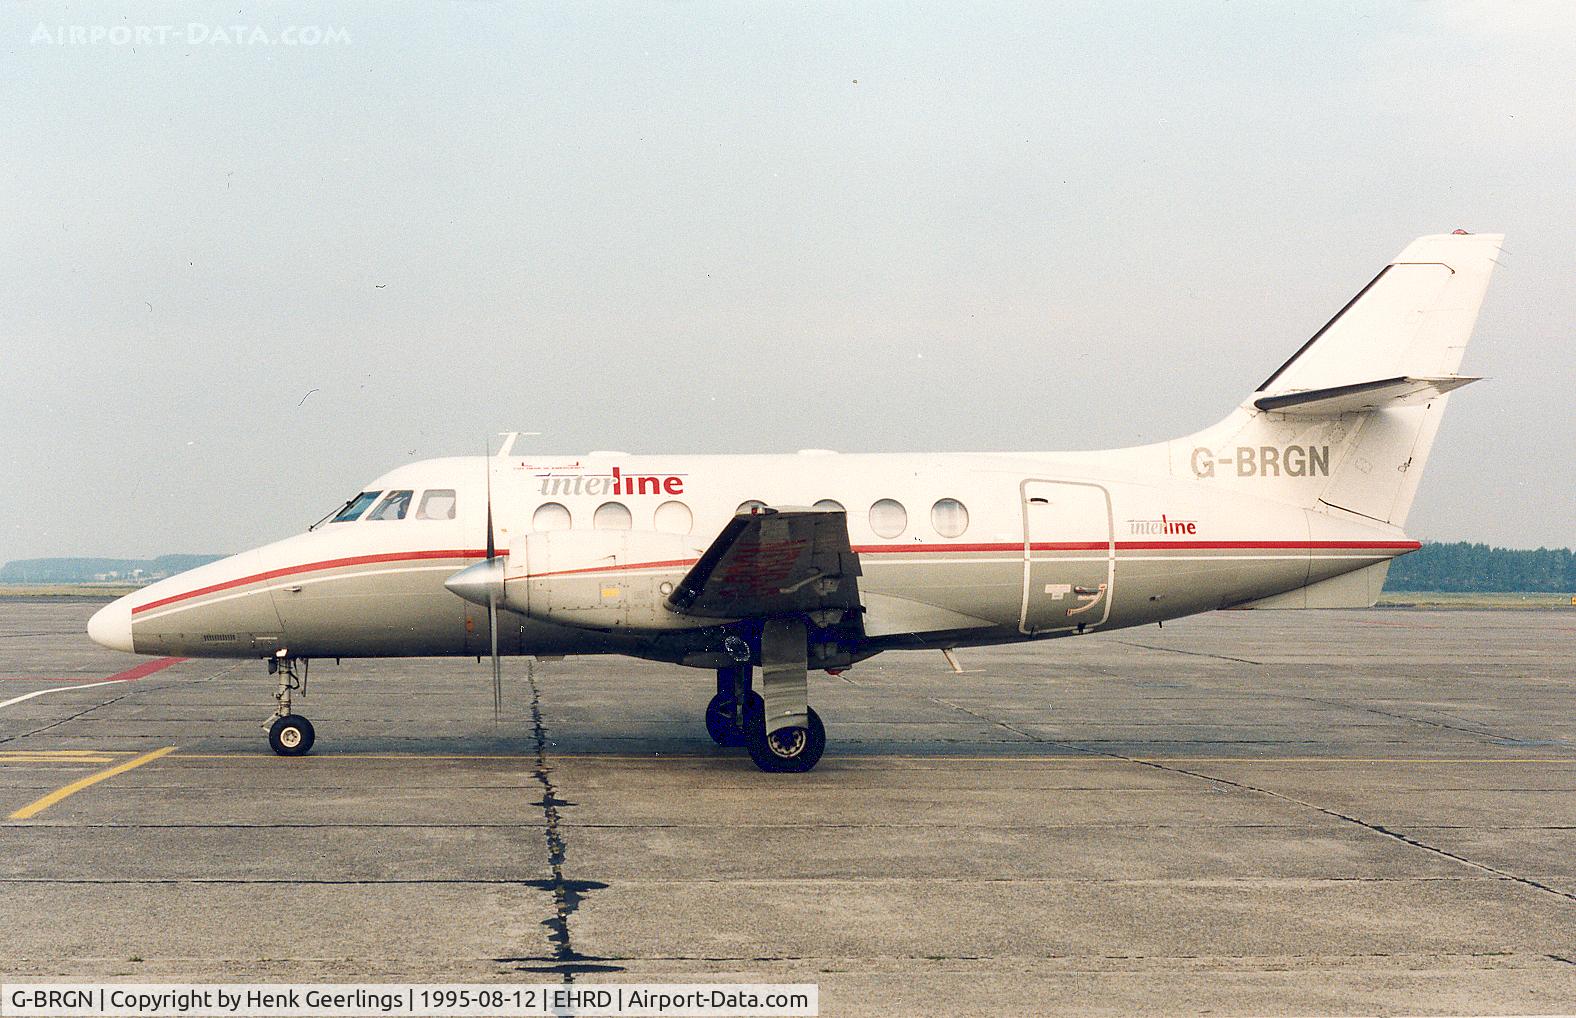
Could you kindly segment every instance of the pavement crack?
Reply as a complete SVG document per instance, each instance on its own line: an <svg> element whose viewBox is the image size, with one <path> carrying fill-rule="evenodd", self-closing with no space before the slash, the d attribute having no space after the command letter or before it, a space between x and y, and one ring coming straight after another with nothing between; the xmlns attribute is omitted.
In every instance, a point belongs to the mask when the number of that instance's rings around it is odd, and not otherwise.
<svg viewBox="0 0 1576 1018"><path fill-rule="evenodd" d="M1132 647L1185 655L1203 657L1239 663L1262 666L1267 663L1233 656L1146 644L1122 640L1111 640L1110 642Z"/></svg>
<svg viewBox="0 0 1576 1018"><path fill-rule="evenodd" d="M1310 696L1288 696L1281 697L1318 704L1370 713L1393 719L1479 737L1501 744L1515 741L1512 737L1461 725L1454 725L1443 722L1385 710L1362 703L1355 703Z"/></svg>
<svg viewBox="0 0 1576 1018"><path fill-rule="evenodd" d="M1398 842L1495 876L1500 879L1511 881L1575 902L1576 893L1567 892L1532 879L1473 860L1427 843L1419 839L1376 823L1267 788L1140 758L1102 751L1084 750L1090 754L1112 757L1150 768L1191 777L1270 797L1316 811L1331 818L1355 825Z"/></svg>
<svg viewBox="0 0 1576 1018"><path fill-rule="evenodd" d="M925 699L942 706L952 709L1026 739L1036 742L1043 742L1047 741L1009 723L992 718L941 697L927 697Z"/></svg>
<svg viewBox="0 0 1576 1018"><path fill-rule="evenodd" d="M1430 844L1412 836L1351 815L1263 787L1219 777L1190 769L1105 750L1093 749L1071 743L1038 737L1024 730L940 697L926 696L926 700L947 707L1037 742L1069 749L1087 755L1115 759L1162 771L1186 776L1270 797L1316 811L1324 815L1362 828L1401 843L1492 875L1500 879L1515 882L1576 903L1576 895L1533 879L1473 860Z"/></svg>
<svg viewBox="0 0 1576 1018"><path fill-rule="evenodd" d="M543 811L545 844L551 876L547 879L525 881L526 885L552 894L554 912L541 924L547 928L552 954L547 958L499 958L500 962L540 960L547 964L518 966L520 971L557 973L565 983L573 983L575 974L624 971L621 965L603 964L608 960L584 955L574 949L570 920L586 895L608 885L595 881L566 879L564 869L567 853L561 810L575 805L559 796L547 758L547 736L541 708L540 687L535 674L534 661L527 659L527 678L530 694L529 705L534 746L533 776L543 792L537 804Z"/></svg>

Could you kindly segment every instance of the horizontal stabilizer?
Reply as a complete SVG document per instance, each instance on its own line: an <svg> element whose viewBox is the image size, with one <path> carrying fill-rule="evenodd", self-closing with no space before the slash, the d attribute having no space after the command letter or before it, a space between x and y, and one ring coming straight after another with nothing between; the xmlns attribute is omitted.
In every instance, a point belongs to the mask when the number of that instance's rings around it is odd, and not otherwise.
<svg viewBox="0 0 1576 1018"><path fill-rule="evenodd" d="M1453 375L1440 377L1419 377L1405 376L1366 382L1264 396L1254 399L1254 406L1262 411L1280 413L1298 417L1321 417L1424 404L1480 378Z"/></svg>

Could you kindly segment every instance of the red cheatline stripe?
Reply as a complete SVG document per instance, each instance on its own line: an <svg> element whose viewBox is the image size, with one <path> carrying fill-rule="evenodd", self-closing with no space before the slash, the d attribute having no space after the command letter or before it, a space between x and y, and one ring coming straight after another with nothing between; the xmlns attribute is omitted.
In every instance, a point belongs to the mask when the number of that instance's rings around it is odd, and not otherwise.
<svg viewBox="0 0 1576 1018"><path fill-rule="evenodd" d="M132 681L143 678L187 660L181 657L167 657L146 662L110 676L101 678L77 676L58 678L23 676L0 677L0 681L78 682L121 682Z"/></svg>
<svg viewBox="0 0 1576 1018"><path fill-rule="evenodd" d="M134 615L191 598L281 577L350 566L391 562L459 558L485 558L484 549L450 549L355 556L266 571L174 595L131 608ZM1137 542L1117 541L1116 550L1366 550L1411 551L1421 547L1417 541L1147 541ZM984 552L1021 553L1024 545L1020 543L956 544L925 543L853 546L854 551L861 554L966 553ZM537 577L691 565L696 559L634 563L532 574ZM1032 551L1100 551L1109 549L1109 542L1035 542L1031 546ZM498 551L497 557L507 557L507 551Z"/></svg>
<svg viewBox="0 0 1576 1018"><path fill-rule="evenodd" d="M1116 550L1339 550L1354 549L1417 550L1421 545L1415 541L1116 541ZM1023 543L1017 542L986 544L897 544L853 547L854 551L861 554L952 552L1023 552ZM1030 545L1032 551L1096 551L1109 549L1110 542L1035 542Z"/></svg>
<svg viewBox="0 0 1576 1018"><path fill-rule="evenodd" d="M881 545L863 545L853 546L852 550L860 554L875 554L943 551L953 553L992 552L1023 552L1023 542L1014 543L968 543L948 544L924 543ZM1105 549L1109 546L1105 541L1086 545L1091 549ZM1069 544L1064 546L1070 550L1085 547L1085 544Z"/></svg>
<svg viewBox="0 0 1576 1018"><path fill-rule="evenodd" d="M461 558L485 558L485 550L450 550L417 551L355 556L329 560L297 566L286 567L246 576L167 597L131 608L133 615L187 599L285 576L356 565L401 561ZM507 552L499 551L496 557L507 557Z"/></svg>
<svg viewBox="0 0 1576 1018"><path fill-rule="evenodd" d="M1421 543L1414 541L1187 541L1183 542L1151 541L1117 541L1117 550L1163 550L1167 549L1208 550L1252 550L1257 549L1290 550L1418 550Z"/></svg>

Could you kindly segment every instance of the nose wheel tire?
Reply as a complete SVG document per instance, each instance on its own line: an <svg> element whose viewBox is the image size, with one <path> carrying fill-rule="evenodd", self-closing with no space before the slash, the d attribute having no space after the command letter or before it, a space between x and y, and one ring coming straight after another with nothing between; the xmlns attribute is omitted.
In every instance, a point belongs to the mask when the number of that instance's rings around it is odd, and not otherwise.
<svg viewBox="0 0 1576 1018"><path fill-rule="evenodd" d="M822 756L827 742L823 723L813 708L808 709L808 723L807 727L793 726L779 729L769 734L765 730L761 698L756 693L746 718L746 747L753 761L760 770L772 773L802 773L811 770Z"/></svg>
<svg viewBox="0 0 1576 1018"><path fill-rule="evenodd" d="M712 698L707 707L705 715L705 721L708 733L714 742L720 747L737 747L744 746L746 741L744 732L739 728L735 714L735 701L730 697L720 693Z"/></svg>
<svg viewBox="0 0 1576 1018"><path fill-rule="evenodd" d="M288 715L275 720L269 730L269 743L274 752L282 756L298 756L306 754L311 748L315 740L315 733L312 725L305 717L298 715Z"/></svg>

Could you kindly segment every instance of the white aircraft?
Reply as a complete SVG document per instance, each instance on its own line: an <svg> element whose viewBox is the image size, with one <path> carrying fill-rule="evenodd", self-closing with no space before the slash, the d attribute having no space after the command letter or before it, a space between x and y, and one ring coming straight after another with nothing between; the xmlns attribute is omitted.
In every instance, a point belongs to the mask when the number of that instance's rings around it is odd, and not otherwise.
<svg viewBox="0 0 1576 1018"><path fill-rule="evenodd" d="M515 455L438 459L404 465L382 476L306 532L166 579L115 601L92 616L87 633L105 647L146 654L265 659L277 677L276 710L265 724L274 751L289 756L309 751L315 733L290 702L311 658L491 655L496 699L499 655L624 654L716 671L717 685L705 721L716 743L744 746L764 771L808 771L824 752L824 726L808 702L808 673L837 672L887 649L944 649L1089 634L1224 608L1369 607L1378 597L1391 559L1420 547L1401 530L1451 391L1475 379L1457 374L1503 237L1457 233L1415 240L1221 423L1194 434L1154 445L1099 452L851 455L820 451L753 456Z"/></svg>

